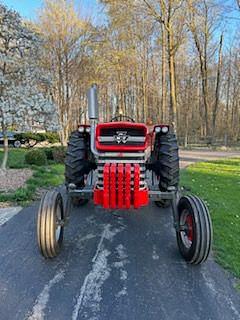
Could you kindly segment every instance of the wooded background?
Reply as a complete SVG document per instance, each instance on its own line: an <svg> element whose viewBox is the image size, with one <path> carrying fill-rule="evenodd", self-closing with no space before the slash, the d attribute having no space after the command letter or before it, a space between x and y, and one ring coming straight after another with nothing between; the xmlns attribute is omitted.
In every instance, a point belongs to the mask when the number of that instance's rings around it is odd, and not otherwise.
<svg viewBox="0 0 240 320"><path fill-rule="evenodd" d="M40 63L52 77L54 83L49 89L52 99L58 105L60 122L62 126L62 140L66 141L70 131L74 130L79 123L87 122L87 109L86 92L91 83L97 83L99 87L99 96L101 120L106 121L116 114L121 113L134 117L138 121L149 124L162 123L174 123L179 137L182 143L207 141L213 143L219 140L226 144L237 144L240 140L240 12L237 1L203 0L102 0L98 14L99 20L83 17L72 1L60 0L46 0L40 12L36 23L28 23L44 40L44 51ZM233 23L236 31L233 38L230 32Z"/></svg>

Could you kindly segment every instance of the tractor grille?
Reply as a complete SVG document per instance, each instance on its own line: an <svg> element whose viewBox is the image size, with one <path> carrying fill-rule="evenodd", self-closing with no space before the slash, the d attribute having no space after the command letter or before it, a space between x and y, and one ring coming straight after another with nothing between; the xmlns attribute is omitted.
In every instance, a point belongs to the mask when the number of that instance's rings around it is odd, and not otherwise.
<svg viewBox="0 0 240 320"><path fill-rule="evenodd" d="M143 179L143 175L144 167L140 168L140 163L134 163L133 164L127 163L105 163L103 169L103 188L99 189L97 185L94 190L94 203L97 205L102 205L106 209L128 209L132 206L136 209L142 206L147 205L149 200L148 193L148 187L144 188L145 183ZM102 168L99 170L102 171Z"/></svg>
<svg viewBox="0 0 240 320"><path fill-rule="evenodd" d="M128 146L144 146L146 139L144 128L131 128L125 127L121 128L101 128L100 137L99 135L98 140L101 145L108 146L117 146L121 145Z"/></svg>
<svg viewBox="0 0 240 320"><path fill-rule="evenodd" d="M106 163L114 163L114 161L110 160L111 161L107 162L98 163L97 171L98 173L97 185L96 187L101 190L103 190L104 184L104 167ZM140 177L139 190L143 190L146 189L147 186L146 181L146 170L145 163L139 163L140 171ZM133 192L134 186L134 163L130 164L131 168L131 181L130 186L131 184L131 189ZM129 165L129 163L124 163L123 162L123 167L124 173L127 164ZM119 162L115 162L117 166L119 166ZM116 186L116 189L118 189L118 186Z"/></svg>

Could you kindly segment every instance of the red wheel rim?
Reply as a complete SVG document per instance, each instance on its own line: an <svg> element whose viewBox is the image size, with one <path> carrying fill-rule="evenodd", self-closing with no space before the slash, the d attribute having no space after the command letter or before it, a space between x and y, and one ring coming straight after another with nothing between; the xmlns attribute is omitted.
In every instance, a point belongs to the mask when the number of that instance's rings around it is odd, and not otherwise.
<svg viewBox="0 0 240 320"><path fill-rule="evenodd" d="M187 229L186 231L188 239L192 242L193 240L193 220L192 215L188 214L187 218L186 219L186 225Z"/></svg>
<svg viewBox="0 0 240 320"><path fill-rule="evenodd" d="M190 249L192 245L194 235L193 224L193 217L191 213L187 210L185 210L181 213L180 220L180 235L182 242L187 249Z"/></svg>

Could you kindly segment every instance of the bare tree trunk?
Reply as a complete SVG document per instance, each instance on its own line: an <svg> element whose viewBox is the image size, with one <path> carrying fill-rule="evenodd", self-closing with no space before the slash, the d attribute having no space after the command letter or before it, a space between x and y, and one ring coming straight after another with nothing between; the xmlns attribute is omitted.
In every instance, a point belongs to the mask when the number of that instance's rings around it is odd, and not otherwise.
<svg viewBox="0 0 240 320"><path fill-rule="evenodd" d="M188 137L189 125L188 112L186 112L186 119L185 119L186 121L185 126L186 124L185 132L184 143L184 147L187 148L188 144Z"/></svg>
<svg viewBox="0 0 240 320"><path fill-rule="evenodd" d="M147 104L146 87L146 78L145 65L144 68L142 72L142 90L143 102L142 100L143 104L143 112L142 119L143 123L146 123L147 117Z"/></svg>
<svg viewBox="0 0 240 320"><path fill-rule="evenodd" d="M200 67L201 78L202 88L203 97L204 113L205 125L206 133L207 137L210 133L209 120L209 115L208 96L208 72L207 59L206 55L203 54L197 35L194 31L193 33L194 39L196 47L198 52ZM207 49L206 44L204 50L206 54Z"/></svg>
<svg viewBox="0 0 240 320"><path fill-rule="evenodd" d="M232 58L231 60L232 54L230 50L229 62L228 71L227 79L227 83L226 102L226 117L225 115L226 120L227 136L227 142L229 139L229 121L230 117L229 115L230 97L231 79L231 68Z"/></svg>
<svg viewBox="0 0 240 320"><path fill-rule="evenodd" d="M171 26L169 26L168 35L168 55L170 84L170 120L173 124L176 131L177 131L177 109L176 90L176 86L175 79L176 81L175 74L175 63L174 61L175 57L173 45L173 36Z"/></svg>
<svg viewBox="0 0 240 320"><path fill-rule="evenodd" d="M219 51L218 63L217 72L216 86L215 97L215 102L213 110L212 127L213 133L212 137L213 141L215 139L216 131L216 121L218 108L219 102L220 81L221 75L222 56L222 49L223 39L223 35L220 36Z"/></svg>
<svg viewBox="0 0 240 320"><path fill-rule="evenodd" d="M63 78L62 63L61 46L59 45L60 48L59 49L57 53L57 59L58 57L57 64L58 77L57 82L57 91L56 96L57 104L59 107L60 119L61 127L60 136L60 140L62 145L65 145L66 141L65 134L65 122L64 105L64 101L63 94L64 96L63 89Z"/></svg>
<svg viewBox="0 0 240 320"><path fill-rule="evenodd" d="M8 144L7 129L4 120L4 113L2 109L0 109L0 113L2 120L1 124L3 137L4 141L4 152L3 159L1 165L1 169L6 170L7 166L8 156ZM6 63L3 64L3 68L2 70L4 76L6 69ZM3 95L3 86L1 86L0 91L0 97L4 96Z"/></svg>
<svg viewBox="0 0 240 320"><path fill-rule="evenodd" d="M69 62L68 55L69 54L65 53L65 92L66 90L65 96L66 94L65 101L65 106L67 117L67 123L65 137L66 142L67 142L69 134L69 132L73 130L73 125L72 109L70 93L70 89L69 72Z"/></svg>
<svg viewBox="0 0 240 320"><path fill-rule="evenodd" d="M160 119L164 122L168 120L167 119L166 100L167 96L166 91L166 32L164 27L162 27L162 95L162 113L161 115L162 119Z"/></svg>
<svg viewBox="0 0 240 320"><path fill-rule="evenodd" d="M8 139L7 135L6 130L3 130L4 147L4 153L2 162L1 167L2 170L6 170L7 169L8 155L9 148L8 145Z"/></svg>
<svg viewBox="0 0 240 320"><path fill-rule="evenodd" d="M193 36L199 59L200 69L202 87L203 101L204 110L205 130L205 135L208 136L210 135L210 127L209 114L208 91L208 56L207 52L208 52L209 39L208 12L208 8L206 3L204 0L204 11L203 15L204 23L204 30L202 31L204 39L203 40L204 42L202 47L201 43L201 39L199 35L197 26L193 14L193 17L189 24L190 31L191 31ZM191 0L188 1L189 10L192 14L194 11L193 4Z"/></svg>

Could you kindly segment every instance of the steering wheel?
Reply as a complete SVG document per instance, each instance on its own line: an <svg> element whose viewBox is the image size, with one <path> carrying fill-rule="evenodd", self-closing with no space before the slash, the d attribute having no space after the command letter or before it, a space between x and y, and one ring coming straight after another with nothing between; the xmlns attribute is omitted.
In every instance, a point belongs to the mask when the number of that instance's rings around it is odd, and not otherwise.
<svg viewBox="0 0 240 320"><path fill-rule="evenodd" d="M119 115L111 119L111 122L125 121L130 122L134 122L136 121L132 118L128 116L124 115Z"/></svg>

